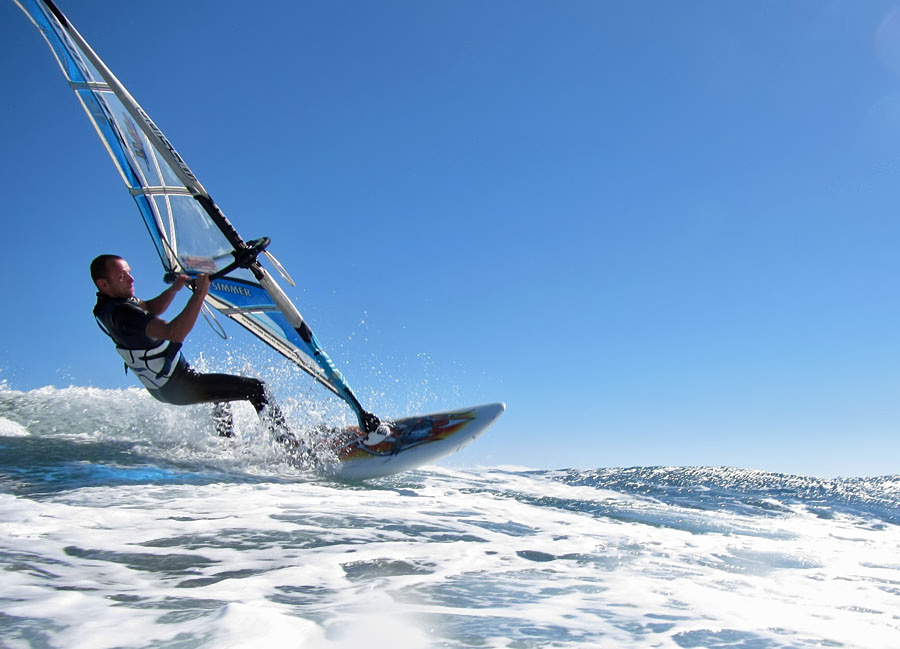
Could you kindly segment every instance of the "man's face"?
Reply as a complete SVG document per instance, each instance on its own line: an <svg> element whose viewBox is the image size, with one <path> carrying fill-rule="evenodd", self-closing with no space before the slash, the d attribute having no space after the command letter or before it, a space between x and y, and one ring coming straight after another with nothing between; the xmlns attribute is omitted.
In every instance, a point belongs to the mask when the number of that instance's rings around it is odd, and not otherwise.
<svg viewBox="0 0 900 649"><path fill-rule="evenodd" d="M108 296L118 298L130 298L134 296L134 279L130 272L130 268L127 262L122 259L115 259L107 262L107 277L97 281L97 285L101 292Z"/></svg>

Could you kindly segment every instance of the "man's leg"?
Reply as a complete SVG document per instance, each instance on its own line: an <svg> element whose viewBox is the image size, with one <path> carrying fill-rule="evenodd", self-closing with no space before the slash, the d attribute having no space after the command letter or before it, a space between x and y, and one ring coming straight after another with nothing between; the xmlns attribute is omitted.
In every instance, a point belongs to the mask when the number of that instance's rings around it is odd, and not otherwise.
<svg viewBox="0 0 900 649"><path fill-rule="evenodd" d="M258 411L267 403L264 385L259 379L225 374L199 373L186 366L178 369L169 380L158 392L160 400L177 405L223 402L246 400L251 402Z"/></svg>
<svg viewBox="0 0 900 649"><path fill-rule="evenodd" d="M228 402L245 400L250 402L265 425L276 435L290 435L285 417L277 405L270 403L265 384L258 379L233 375L213 373L198 373L187 367L177 370L156 396L163 401L177 405L185 405L211 402L223 405ZM220 412L218 407L215 414L218 430L222 430L218 427Z"/></svg>

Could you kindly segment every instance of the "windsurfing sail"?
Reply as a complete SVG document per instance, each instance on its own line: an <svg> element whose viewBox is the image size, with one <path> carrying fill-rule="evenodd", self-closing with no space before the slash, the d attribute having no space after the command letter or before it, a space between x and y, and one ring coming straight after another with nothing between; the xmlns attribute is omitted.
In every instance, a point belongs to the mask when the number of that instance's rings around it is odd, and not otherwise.
<svg viewBox="0 0 900 649"><path fill-rule="evenodd" d="M378 426L378 418L366 412L291 300L256 258L269 243L267 238L245 242L156 125L51 0L14 0L41 32L53 52L66 79L80 101L138 207L167 275L209 273L213 280L206 299L209 304L256 335L348 403L357 415L361 428L371 430Z"/></svg>

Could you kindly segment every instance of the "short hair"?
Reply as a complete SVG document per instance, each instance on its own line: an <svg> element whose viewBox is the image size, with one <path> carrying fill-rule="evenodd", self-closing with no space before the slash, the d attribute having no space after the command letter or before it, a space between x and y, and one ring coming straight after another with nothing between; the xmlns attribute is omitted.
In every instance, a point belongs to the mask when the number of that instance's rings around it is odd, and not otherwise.
<svg viewBox="0 0 900 649"><path fill-rule="evenodd" d="M124 258L117 255L111 254L101 254L92 261L90 267L91 277L95 284L100 279L108 279L108 263L113 260L119 260Z"/></svg>

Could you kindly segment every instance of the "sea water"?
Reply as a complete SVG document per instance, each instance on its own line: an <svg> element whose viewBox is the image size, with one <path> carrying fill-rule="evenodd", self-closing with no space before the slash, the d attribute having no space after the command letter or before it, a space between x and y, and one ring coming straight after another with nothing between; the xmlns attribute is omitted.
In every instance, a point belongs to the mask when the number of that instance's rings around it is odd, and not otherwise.
<svg viewBox="0 0 900 649"><path fill-rule="evenodd" d="M730 468L645 468L539 471L504 468L457 470L433 467L361 484L341 484L319 479L291 463L242 410L242 435L232 440L215 437L205 407L172 408L156 403L140 390L46 389L24 392L1 388L0 409L0 646L79 649L134 648L474 648L784 648L833 647L887 649L900 648L900 476L828 480Z"/></svg>

